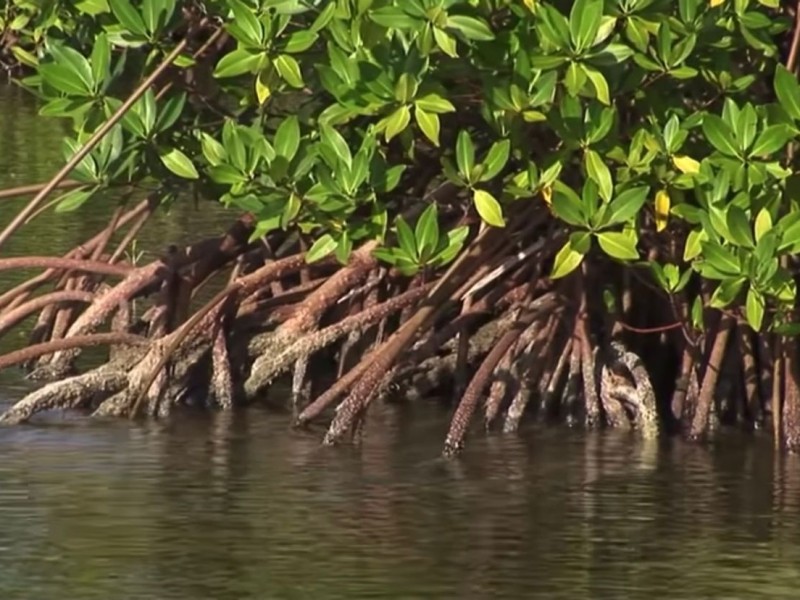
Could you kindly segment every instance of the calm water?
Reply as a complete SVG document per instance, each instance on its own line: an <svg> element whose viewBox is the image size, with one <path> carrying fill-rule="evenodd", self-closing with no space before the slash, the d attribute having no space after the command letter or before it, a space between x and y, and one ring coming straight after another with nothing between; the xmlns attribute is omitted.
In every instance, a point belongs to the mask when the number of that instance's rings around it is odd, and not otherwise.
<svg viewBox="0 0 800 600"><path fill-rule="evenodd" d="M473 434L462 460L437 460L450 415L444 409L417 407L378 407L371 413L363 447L320 448L320 431L290 431L287 416L256 407L236 414L185 414L163 423L96 422L76 416L51 415L25 427L0 428L0 599L93 599L468 598L622 599L627 598L797 598L800 587L800 465L795 458L775 460L768 440L729 436L707 449L672 440L647 444L621 434L586 434L564 428L528 428L518 436ZM0 123L5 143L0 146L0 186L43 181L59 165L58 130L53 124L33 117L33 109L13 92L0 88ZM101 205L96 215L66 220L44 215L7 252L62 252L94 232L105 214ZM182 207L175 217L154 222L143 242L147 248L216 231L225 218L218 212ZM0 410L31 387L13 372L0 373ZM0 226L20 203L0 200ZM0 272L0 292L20 277ZM8 349L25 338L2 339L0 348Z"/></svg>

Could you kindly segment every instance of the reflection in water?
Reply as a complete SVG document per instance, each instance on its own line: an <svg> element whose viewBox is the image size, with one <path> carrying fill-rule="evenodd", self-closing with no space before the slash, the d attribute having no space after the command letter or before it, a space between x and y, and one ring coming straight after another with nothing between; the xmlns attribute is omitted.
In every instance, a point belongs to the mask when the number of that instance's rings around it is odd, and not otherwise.
<svg viewBox="0 0 800 600"><path fill-rule="evenodd" d="M578 600L612 598L795 598L800 578L800 469L797 457L773 458L769 440L732 437L708 448L686 445L677 440L639 441L624 433L585 433L561 428L526 431L517 436L473 436L462 461L436 460L449 414L435 408L386 406L371 412L363 447L321 448L318 434L288 430L286 417L255 408L234 414L184 414L162 423L97 422L75 416L49 415L36 426L0 429L0 599L75 599L412 598L538 598ZM5 142L0 148L0 187L44 181L61 163L60 132L52 121L35 118L35 108L0 86L0 122ZM74 216L40 215L3 253L62 253L100 229L114 206L110 201ZM232 215L218 208L179 203L171 215L155 217L143 234L143 247L157 253L166 241L180 244L219 232ZM0 373L0 410L30 387L13 373ZM9 221L23 201L0 201L0 227ZM0 291L7 289L27 273L0 273ZM25 342L21 335L0 339L0 353Z"/></svg>
<svg viewBox="0 0 800 600"><path fill-rule="evenodd" d="M416 407L384 407L371 416L363 447L320 448L317 434L287 429L286 418L257 408L234 414L186 414L161 424L98 423L75 419L40 426L0 429L0 592L3 598L380 598L486 598L491 597L594 598L791 598L800 579L800 519L798 465L791 457L774 466L769 440L728 439L709 449L673 441L639 442L623 434L583 434L562 428L529 430L520 437L474 435L462 461L435 460L448 421L445 411Z"/></svg>

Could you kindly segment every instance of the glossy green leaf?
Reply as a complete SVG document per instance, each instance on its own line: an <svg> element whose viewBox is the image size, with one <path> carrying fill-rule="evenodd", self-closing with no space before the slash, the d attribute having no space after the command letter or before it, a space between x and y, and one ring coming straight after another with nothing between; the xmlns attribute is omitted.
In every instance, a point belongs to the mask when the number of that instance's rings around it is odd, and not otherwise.
<svg viewBox="0 0 800 600"><path fill-rule="evenodd" d="M164 166L177 176L187 179L198 179L199 175L195 167L189 157L176 147L165 151L159 152L159 157Z"/></svg>
<svg viewBox="0 0 800 600"><path fill-rule="evenodd" d="M300 131L298 119L294 114L283 120L275 133L274 144L276 154L286 159L287 162L291 162L296 155L300 144Z"/></svg>
<svg viewBox="0 0 800 600"><path fill-rule="evenodd" d="M261 55L242 49L237 49L225 55L217 64L213 74L217 78L223 78L236 76L251 72L257 67L261 59Z"/></svg>
<svg viewBox="0 0 800 600"><path fill-rule="evenodd" d="M456 161L460 172L463 177L468 180L471 172L475 164L475 151L470 134L465 130L461 130L457 138L456 149Z"/></svg>
<svg viewBox="0 0 800 600"><path fill-rule="evenodd" d="M140 14L132 5L128 0L108 0L109 7L114 15L122 26L130 32L142 36L146 36L147 32L144 22Z"/></svg>
<svg viewBox="0 0 800 600"><path fill-rule="evenodd" d="M625 222L637 215L639 211L646 201L650 189L649 186L637 186L639 187L630 188L617 195L609 205L608 211L606 213L606 219L603 225L611 225Z"/></svg>
<svg viewBox="0 0 800 600"><path fill-rule="evenodd" d="M719 152L728 156L738 156L738 151L737 146L734 140L731 128L719 117L713 114L708 114L703 118L702 129L708 140Z"/></svg>
<svg viewBox="0 0 800 600"><path fill-rule="evenodd" d="M399 216L396 221L396 229L399 245L408 257L415 261L419 258L419 254L416 241L416 237L414 232L402 216Z"/></svg>
<svg viewBox="0 0 800 600"><path fill-rule="evenodd" d="M475 189L473 198L476 209L483 221L492 226L497 227L505 227L505 222L503 215L502 207L492 194L485 190Z"/></svg>
<svg viewBox="0 0 800 600"><path fill-rule="evenodd" d="M574 48L579 52L589 47L597 35L600 25L603 13L604 0L576 0L572 5L569 18L570 37Z"/></svg>
<svg viewBox="0 0 800 600"><path fill-rule="evenodd" d="M640 257L636 247L635 240L625 233L608 231L610 232L603 232L597 235L598 242L601 248L607 255L620 260L634 260Z"/></svg>
<svg viewBox="0 0 800 600"><path fill-rule="evenodd" d="M407 104L396 109L386 120L385 139L388 142L407 128L410 122L410 110Z"/></svg>
<svg viewBox="0 0 800 600"><path fill-rule="evenodd" d="M417 107L421 108L427 112L439 114L455 112L455 108L450 101L435 93L431 93L415 98L414 102Z"/></svg>
<svg viewBox="0 0 800 600"><path fill-rule="evenodd" d="M427 138L438 148L440 144L439 135L440 137L440 121L438 115L434 113L427 112L417 104L414 110L414 114L415 120L420 129Z"/></svg>
<svg viewBox="0 0 800 600"><path fill-rule="evenodd" d="M774 88L780 104L793 119L800 120L800 83L795 75L785 68L783 65L779 64L776 68L774 82Z"/></svg>
<svg viewBox="0 0 800 600"><path fill-rule="evenodd" d="M751 286L748 290L746 300L746 317L749 325L756 331L761 331L765 309L765 303L763 295Z"/></svg>
<svg viewBox="0 0 800 600"><path fill-rule="evenodd" d="M754 144L750 150L750 156L769 156L785 148L787 144L794 136L790 128L782 124L767 126L757 137Z"/></svg>
<svg viewBox="0 0 800 600"><path fill-rule="evenodd" d="M439 235L438 212L436 204L432 203L425 210L419 218L416 224L414 234L419 255L421 261L426 261L432 257L439 243Z"/></svg>
<svg viewBox="0 0 800 600"><path fill-rule="evenodd" d="M726 220L730 237L730 241L737 245L749 248L754 248L755 246L751 230L751 223L744 210L737 206L732 205L727 208Z"/></svg>
<svg viewBox="0 0 800 600"><path fill-rule="evenodd" d="M274 63L277 70L281 77L290 85L295 88L303 88L305 84L302 75L299 63L293 56L286 54L281 54L275 58Z"/></svg>
<svg viewBox="0 0 800 600"><path fill-rule="evenodd" d="M608 167L598 153L591 149L587 149L584 156L586 169L589 176L598 186L601 198L606 202L610 201L613 191L613 184L610 171Z"/></svg>
<svg viewBox="0 0 800 600"><path fill-rule="evenodd" d="M315 241L306 253L306 262L310 264L318 261L330 255L336 250L338 243L331 235L326 233Z"/></svg>
<svg viewBox="0 0 800 600"><path fill-rule="evenodd" d="M491 41L495 39L495 36L488 24L483 19L461 15L453 15L447 17L447 27L456 30L469 40L484 41Z"/></svg>
<svg viewBox="0 0 800 600"><path fill-rule="evenodd" d="M552 280L562 278L574 271L582 262L584 255L573 248L569 241L559 250L554 259L553 268L550 277Z"/></svg>
<svg viewBox="0 0 800 600"><path fill-rule="evenodd" d="M709 300L709 305L714 308L724 308L728 306L737 298L747 280L743 277L736 277L738 278L722 279Z"/></svg>
<svg viewBox="0 0 800 600"><path fill-rule="evenodd" d="M483 182L491 180L499 174L507 164L510 155L511 145L510 140L505 139L496 142L492 145L485 159L482 164L484 168L479 181Z"/></svg>

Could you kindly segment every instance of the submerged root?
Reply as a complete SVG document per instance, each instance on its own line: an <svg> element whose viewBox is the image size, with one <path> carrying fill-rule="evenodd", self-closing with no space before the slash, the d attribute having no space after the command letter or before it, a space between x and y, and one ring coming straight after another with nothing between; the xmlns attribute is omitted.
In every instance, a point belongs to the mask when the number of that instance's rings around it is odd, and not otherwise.
<svg viewBox="0 0 800 600"><path fill-rule="evenodd" d="M0 416L0 423L17 424L27 421L37 413L59 409L78 409L90 406L118 392L127 385L127 373L114 364L109 364L86 373L51 383L29 394Z"/></svg>

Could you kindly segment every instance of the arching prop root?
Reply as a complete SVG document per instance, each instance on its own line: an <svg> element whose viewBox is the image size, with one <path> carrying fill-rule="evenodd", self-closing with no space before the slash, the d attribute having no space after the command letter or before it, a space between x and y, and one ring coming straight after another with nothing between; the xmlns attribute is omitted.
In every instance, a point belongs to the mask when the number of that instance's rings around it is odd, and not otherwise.
<svg viewBox="0 0 800 600"><path fill-rule="evenodd" d="M27 421L37 413L59 409L80 409L98 403L107 397L120 391L127 385L127 373L116 365L109 364L88 372L49 384L29 394L0 416L0 423L17 424Z"/></svg>

